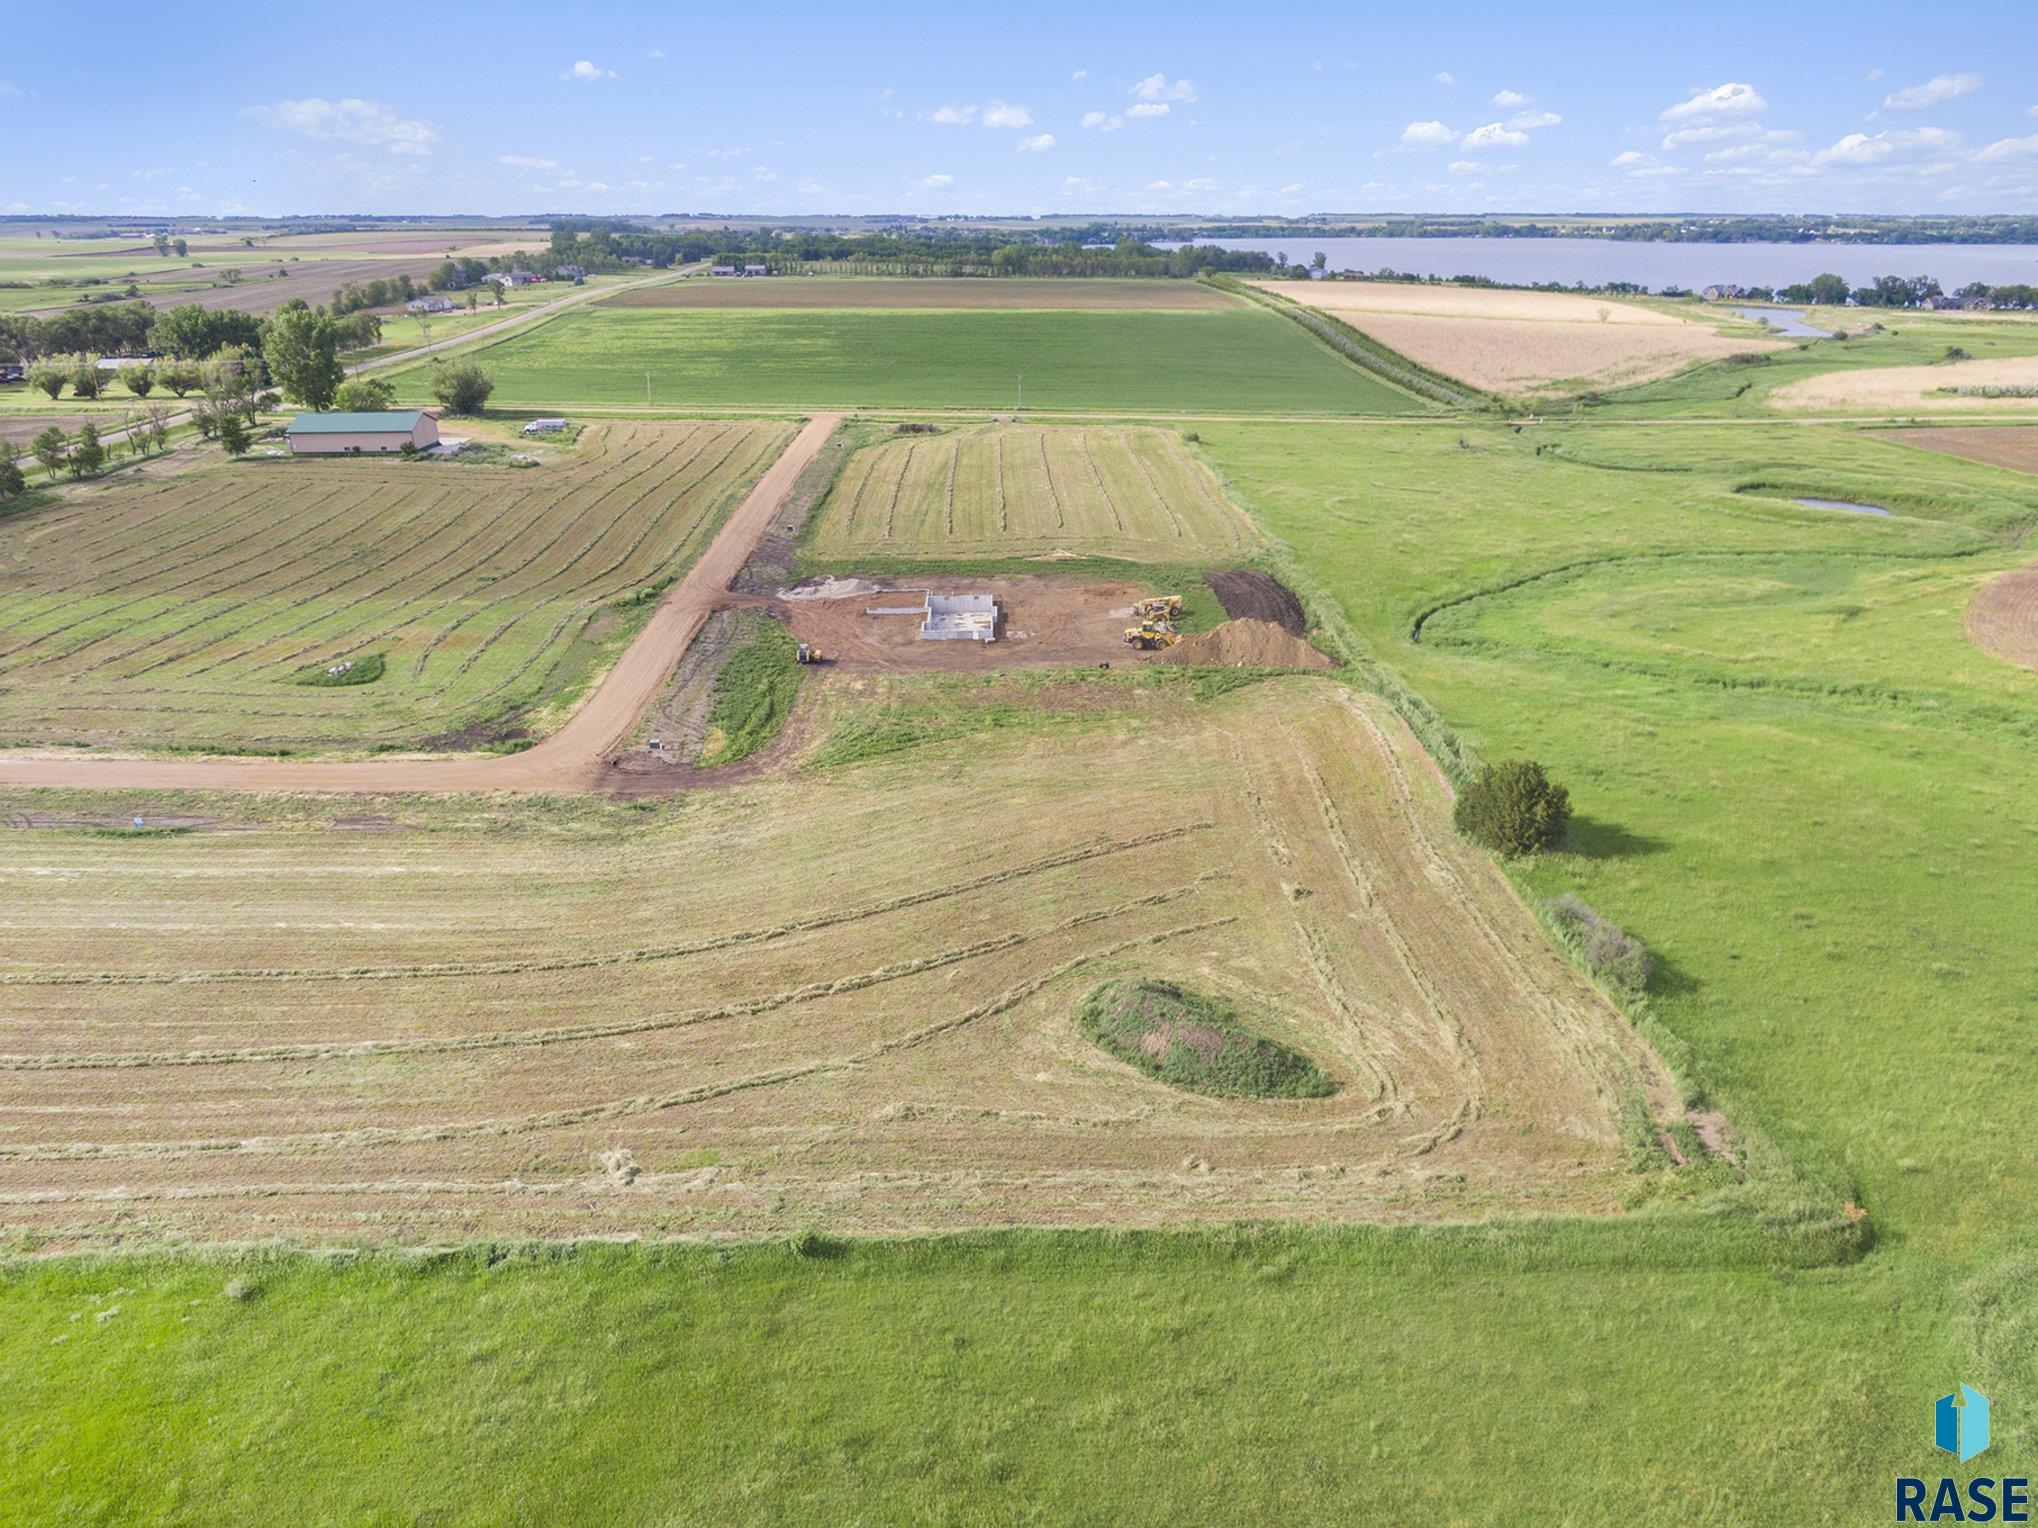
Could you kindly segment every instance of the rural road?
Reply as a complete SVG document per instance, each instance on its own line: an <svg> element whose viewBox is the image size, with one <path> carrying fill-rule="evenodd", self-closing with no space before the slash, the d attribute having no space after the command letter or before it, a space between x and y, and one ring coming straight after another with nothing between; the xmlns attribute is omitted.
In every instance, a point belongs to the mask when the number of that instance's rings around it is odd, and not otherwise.
<svg viewBox="0 0 2038 1528"><path fill-rule="evenodd" d="M165 759L41 754L0 754L0 787L269 792L455 793L492 791L556 792L598 789L606 770L605 763L669 681L678 662L763 536L803 469L814 459L843 416L817 412L752 488L693 567L664 595L649 621L593 693L559 730L523 753L324 762L258 758Z"/></svg>

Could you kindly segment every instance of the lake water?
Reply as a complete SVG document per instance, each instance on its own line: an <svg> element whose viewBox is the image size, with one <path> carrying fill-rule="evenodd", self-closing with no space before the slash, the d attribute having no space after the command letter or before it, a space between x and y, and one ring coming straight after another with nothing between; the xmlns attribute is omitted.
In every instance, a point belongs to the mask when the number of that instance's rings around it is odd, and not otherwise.
<svg viewBox="0 0 2038 1528"><path fill-rule="evenodd" d="M1884 507L1859 502L1813 497L1800 497L1796 502L1804 506L1880 516L1889 516L1892 512Z"/></svg>
<svg viewBox="0 0 2038 1528"><path fill-rule="evenodd" d="M1781 287L1834 271L1856 287L1888 274L1932 276L1949 292L1972 282L2038 284L2038 245L1882 245L1743 243L1648 243L1582 238L1385 238L1205 239L1224 248L1285 254L1291 263L1307 265L1318 250L1326 254L1329 269L1373 272L1387 266L1399 272L1446 277L1471 274L1514 285L1631 282L1659 291L1671 285L1696 291L1710 284Z"/></svg>
<svg viewBox="0 0 2038 1528"><path fill-rule="evenodd" d="M1794 338L1815 338L1830 337L1832 332L1811 325L1798 310L1777 307L1728 304L1731 310L1746 317L1767 323L1783 337Z"/></svg>

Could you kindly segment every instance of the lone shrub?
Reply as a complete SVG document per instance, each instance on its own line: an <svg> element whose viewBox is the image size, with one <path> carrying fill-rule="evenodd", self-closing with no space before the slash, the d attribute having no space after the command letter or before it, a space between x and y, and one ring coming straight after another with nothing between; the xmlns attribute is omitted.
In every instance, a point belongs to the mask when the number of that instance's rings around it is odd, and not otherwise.
<svg viewBox="0 0 2038 1528"><path fill-rule="evenodd" d="M492 378L472 358L434 364L431 376L431 389L435 397L451 413L458 415L476 415L483 409L493 389Z"/></svg>
<svg viewBox="0 0 2038 1528"><path fill-rule="evenodd" d="M1653 971L1653 959L1643 942L1601 915L1583 900L1568 892L1544 904L1552 919L1578 942L1591 973L1615 989L1628 994L1639 994L1645 990Z"/></svg>
<svg viewBox="0 0 2038 1528"><path fill-rule="evenodd" d="M1566 788L1549 780L1541 765L1531 760L1515 760L1489 766L1459 794L1453 814L1457 830L1496 852L1511 856L1525 855L1550 846L1561 838L1571 815Z"/></svg>

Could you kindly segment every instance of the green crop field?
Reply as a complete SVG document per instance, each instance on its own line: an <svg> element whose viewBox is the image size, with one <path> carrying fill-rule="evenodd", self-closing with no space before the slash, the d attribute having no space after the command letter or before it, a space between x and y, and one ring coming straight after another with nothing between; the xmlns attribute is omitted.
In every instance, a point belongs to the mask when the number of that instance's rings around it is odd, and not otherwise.
<svg viewBox="0 0 2038 1528"><path fill-rule="evenodd" d="M496 406L630 405L769 408L836 407L1011 409L1023 401L1027 408L1162 413L1209 411L1320 414L1421 413L1426 407L1339 358L1296 327L1269 313L1236 307L1215 311L694 311L590 306L478 349L476 356L494 379ZM421 366L393 374L402 398L429 401L429 369Z"/></svg>
<svg viewBox="0 0 2038 1528"><path fill-rule="evenodd" d="M822 507L808 549L813 560L906 557L969 560L1066 552L1165 562L1217 563L1251 554L1260 539L1242 510L1229 503L1211 471L1175 431L1136 427L982 426L891 439L855 454Z"/></svg>
<svg viewBox="0 0 2038 1528"><path fill-rule="evenodd" d="M783 424L609 425L582 438L588 460L526 470L432 462L311 459L222 465L165 479L117 480L57 507L0 524L0 735L13 743L78 743L148 748L349 750L408 744L514 714L523 729L539 728L631 631L638 612L610 606L684 570L791 433ZM365 684L307 685L328 666L373 655L385 660L380 678Z"/></svg>

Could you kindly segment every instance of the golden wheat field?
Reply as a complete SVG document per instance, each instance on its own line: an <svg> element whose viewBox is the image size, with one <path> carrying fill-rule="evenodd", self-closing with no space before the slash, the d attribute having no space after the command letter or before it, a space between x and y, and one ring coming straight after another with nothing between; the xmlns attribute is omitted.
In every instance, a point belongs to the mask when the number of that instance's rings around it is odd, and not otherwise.
<svg viewBox="0 0 2038 1528"><path fill-rule="evenodd" d="M1450 831L1444 785L1385 706L1329 680L1277 679L1198 702L1191 681L1094 675L1034 687L1025 730L972 728L970 697L949 693L935 741L634 811L589 799L531 818L482 800L340 805L236 798L171 837L117 836L59 816L0 816L0 864L14 928L0 973L0 1226L72 1246L163 1237L434 1242L531 1234L762 1234L806 1228L885 1234L999 1225L1165 1225L1242 1217L1357 1220L1603 1211L1631 1180L1623 1122L1676 1106L1661 1065L1628 1025L1549 945L1496 866ZM1329 1098L1255 1101L1180 1092L1114 1059L1072 1028L1072 1009L1101 982L1128 974L1178 981L1240 1002L1262 1032L1303 1051L1339 1083ZM813 729L909 699L919 679L826 683L833 708ZM995 676L973 703L1006 712Z"/></svg>
<svg viewBox="0 0 2038 1528"><path fill-rule="evenodd" d="M862 449L852 458L822 509L811 547L817 556L973 557L1066 553L1191 562L1247 556L1261 541L1247 514L1229 500L1216 476L1175 430L1108 425L1090 426L984 426L897 437Z"/></svg>
<svg viewBox="0 0 2038 1528"><path fill-rule="evenodd" d="M1822 373L1779 387L1769 394L1770 405L1783 411L1811 413L1855 412L1925 414L1988 412L2007 413L2038 411L2038 396L2018 397L1959 396L1951 389L1977 387L2038 389L2038 356L1988 358L1944 363L1857 369Z"/></svg>
<svg viewBox="0 0 2038 1528"><path fill-rule="evenodd" d="M1258 283L1267 289L1328 313L1433 371L1489 391L1524 396L1653 380L1725 355L1778 349L1787 342L1753 333L1722 334L1711 324L1624 301L1567 294L1382 282L1314 282L1303 285L1291 281Z"/></svg>

